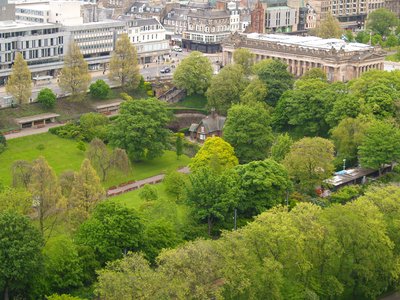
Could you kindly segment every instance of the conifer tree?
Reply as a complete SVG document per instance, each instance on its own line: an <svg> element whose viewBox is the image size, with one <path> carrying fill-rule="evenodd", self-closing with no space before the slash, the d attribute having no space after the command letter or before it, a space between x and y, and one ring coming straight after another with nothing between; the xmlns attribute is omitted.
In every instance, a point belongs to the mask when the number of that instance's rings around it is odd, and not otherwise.
<svg viewBox="0 0 400 300"><path fill-rule="evenodd" d="M6 88L6 92L12 95L18 104L27 104L32 93L32 86L31 73L28 67L27 63L24 59L21 53L17 52L15 58L14 63L12 68L12 72L7 81Z"/></svg>

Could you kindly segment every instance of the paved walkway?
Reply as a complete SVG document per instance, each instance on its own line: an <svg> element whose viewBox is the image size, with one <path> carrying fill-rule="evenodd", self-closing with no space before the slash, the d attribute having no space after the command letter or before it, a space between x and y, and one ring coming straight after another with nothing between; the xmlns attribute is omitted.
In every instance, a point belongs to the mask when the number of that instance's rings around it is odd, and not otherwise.
<svg viewBox="0 0 400 300"><path fill-rule="evenodd" d="M64 125L65 124L53 123L51 124L49 124L42 128L30 128L22 129L20 132L12 133L5 135L6 140L8 140L21 137L38 134L48 132L49 129L53 127L56 127Z"/></svg>
<svg viewBox="0 0 400 300"><path fill-rule="evenodd" d="M114 196L134 190L138 189L146 184L154 184L159 183L164 179L165 175L166 174L162 174L158 175L141 180L136 181L125 185L112 188L107 191L107 197L111 197ZM180 169L177 171L185 174L188 174L190 171L188 167L184 167Z"/></svg>

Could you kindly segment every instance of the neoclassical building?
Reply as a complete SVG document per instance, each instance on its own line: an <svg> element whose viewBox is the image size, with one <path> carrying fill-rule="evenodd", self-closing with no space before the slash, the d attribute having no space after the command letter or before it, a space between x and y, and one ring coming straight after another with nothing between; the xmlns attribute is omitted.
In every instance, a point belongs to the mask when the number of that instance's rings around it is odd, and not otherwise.
<svg viewBox="0 0 400 300"><path fill-rule="evenodd" d="M233 52L238 48L243 48L247 49L254 54L255 61L259 61L265 59L280 59L288 65L288 70L297 77L301 76L308 70L312 68L321 68L326 72L328 80L333 81L347 81L359 77L362 73L372 69L376 69L383 70L385 53L381 48L358 43L348 43L339 39L323 39L318 37L310 36L305 37L279 34L260 34L256 33L246 34L242 34L234 33L222 43L223 57L223 65L230 64L233 60Z"/></svg>

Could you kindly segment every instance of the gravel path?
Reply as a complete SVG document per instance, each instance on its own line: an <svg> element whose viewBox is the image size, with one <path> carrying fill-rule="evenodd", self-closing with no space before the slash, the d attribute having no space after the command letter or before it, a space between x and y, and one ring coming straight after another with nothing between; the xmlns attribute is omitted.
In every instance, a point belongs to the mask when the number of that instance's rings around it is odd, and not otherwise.
<svg viewBox="0 0 400 300"><path fill-rule="evenodd" d="M47 132L50 128L64 125L66 124L51 123L53 124L49 124L42 128L28 128L24 129L19 132L7 134L5 136L6 140L8 140L21 137L33 135Z"/></svg>
<svg viewBox="0 0 400 300"><path fill-rule="evenodd" d="M136 181L125 185L112 188L107 191L107 197L111 197L114 196L134 190L135 190L141 187L146 184L155 184L160 182L164 179L165 175L164 174L160 174L160 175L153 176L145 179ZM180 169L177 171L185 174L188 174L190 171L188 167L184 167Z"/></svg>

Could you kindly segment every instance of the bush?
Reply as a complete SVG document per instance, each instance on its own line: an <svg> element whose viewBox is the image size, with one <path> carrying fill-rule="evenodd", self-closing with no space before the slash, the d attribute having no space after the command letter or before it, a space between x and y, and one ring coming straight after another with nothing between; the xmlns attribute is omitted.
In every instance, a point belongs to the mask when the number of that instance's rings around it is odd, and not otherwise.
<svg viewBox="0 0 400 300"><path fill-rule="evenodd" d="M352 200L360 196L362 192L362 190L360 186L356 185L349 185L351 186L346 186L331 194L329 198L330 202L335 203L339 203L343 204Z"/></svg>
<svg viewBox="0 0 400 300"><path fill-rule="evenodd" d="M151 82L144 82L144 86L143 84L144 88L145 89L143 90L148 91L152 90L152 86Z"/></svg>
<svg viewBox="0 0 400 300"><path fill-rule="evenodd" d="M40 145L37 145L36 149L40 151L43 151L45 148L46 147L42 144L38 144Z"/></svg>
<svg viewBox="0 0 400 300"><path fill-rule="evenodd" d="M154 92L151 90L147 90L146 94L150 97L153 97L154 96Z"/></svg>
<svg viewBox="0 0 400 300"><path fill-rule="evenodd" d="M103 114L91 112L92 113L87 113L82 115L79 120L81 133L85 141L89 142L96 137L104 141L107 135L107 126L109 123L109 119L105 116Z"/></svg>
<svg viewBox="0 0 400 300"><path fill-rule="evenodd" d="M64 138L77 139L81 139L82 137L81 130L80 126L75 123L71 122L68 122L67 124L63 126L55 127L49 129L49 132L60 137Z"/></svg>
<svg viewBox="0 0 400 300"><path fill-rule="evenodd" d="M83 152L86 151L86 146L84 142L83 141L79 141L77 144L77 149Z"/></svg>
<svg viewBox="0 0 400 300"><path fill-rule="evenodd" d="M153 201L158 199L158 195L157 191L155 187L149 184L146 184L141 188L139 192L139 196L142 200L149 201Z"/></svg>
<svg viewBox="0 0 400 300"><path fill-rule="evenodd" d="M91 95L95 98L106 99L110 91L110 88L108 84L103 80L99 79L100 80L96 80L96 82L91 84L89 88L90 92Z"/></svg>
<svg viewBox="0 0 400 300"><path fill-rule="evenodd" d="M37 101L41 104L46 108L50 108L54 107L57 97L55 93L50 89L49 88L45 88L41 90L40 91L37 97Z"/></svg>
<svg viewBox="0 0 400 300"><path fill-rule="evenodd" d="M1 132L0 134L0 144L2 144L5 148L7 146L7 142L5 137Z"/></svg>
<svg viewBox="0 0 400 300"><path fill-rule="evenodd" d="M126 101L134 100L133 99L133 97L132 97L126 93L124 92L122 93L120 93L120 98Z"/></svg>

